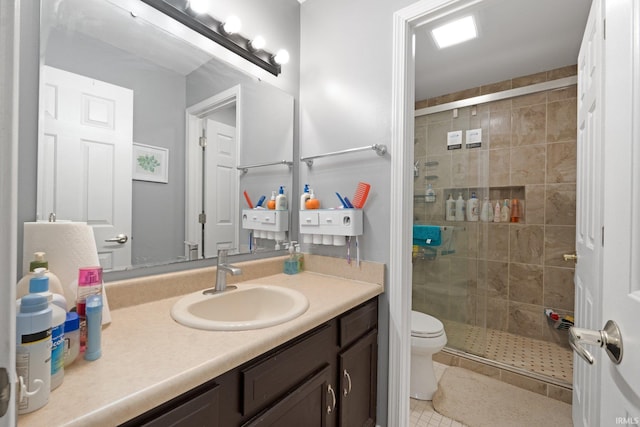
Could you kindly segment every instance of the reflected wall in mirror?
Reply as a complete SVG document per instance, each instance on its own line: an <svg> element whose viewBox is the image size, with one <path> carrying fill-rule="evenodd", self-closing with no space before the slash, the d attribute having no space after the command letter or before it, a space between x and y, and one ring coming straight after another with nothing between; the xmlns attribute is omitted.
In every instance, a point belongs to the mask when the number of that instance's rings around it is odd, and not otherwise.
<svg viewBox="0 0 640 427"><path fill-rule="evenodd" d="M41 68L38 168L37 220L47 220L52 212L60 220L85 221L93 226L102 265L107 270L119 270L144 265L156 265L188 259L215 256L216 248L233 248L241 252L249 250L249 233L241 228L240 213L245 204L242 194L245 189L255 202L262 195L268 196L281 185L291 189L292 179L289 167L280 165L251 170L244 175L236 166L293 159L293 97L221 61L193 44L199 35L189 33L189 42L174 35L171 27L178 26L181 32L190 31L167 18L165 26L157 26L113 2L104 0L61 0L41 3ZM132 168L143 166L148 169L168 167L168 183L132 179ZM133 157L133 143L157 148L168 156L154 156L152 151ZM106 242L117 235L127 235L127 241ZM206 148L199 146L203 132L207 138ZM197 252L190 251L186 242L197 245ZM151 7L135 2L137 11ZM264 249L274 245L264 241Z"/></svg>

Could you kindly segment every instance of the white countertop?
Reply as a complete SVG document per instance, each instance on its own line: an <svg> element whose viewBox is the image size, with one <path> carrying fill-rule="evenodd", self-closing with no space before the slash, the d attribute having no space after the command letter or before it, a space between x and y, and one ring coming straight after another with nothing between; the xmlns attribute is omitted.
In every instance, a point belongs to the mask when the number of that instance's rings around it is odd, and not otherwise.
<svg viewBox="0 0 640 427"><path fill-rule="evenodd" d="M207 381L216 377L378 295L384 291L381 284L352 280L310 272L305 272L295 275L278 274L249 280L246 283L262 283L292 288L304 293L309 300L309 308L303 315L286 323L268 328L248 331L204 331L182 326L171 318L170 309L180 296L111 310L112 323L102 331L102 357L93 363L80 358L66 370L63 384L51 393L49 403L38 411L18 417L18 426L115 426L149 410Z"/></svg>

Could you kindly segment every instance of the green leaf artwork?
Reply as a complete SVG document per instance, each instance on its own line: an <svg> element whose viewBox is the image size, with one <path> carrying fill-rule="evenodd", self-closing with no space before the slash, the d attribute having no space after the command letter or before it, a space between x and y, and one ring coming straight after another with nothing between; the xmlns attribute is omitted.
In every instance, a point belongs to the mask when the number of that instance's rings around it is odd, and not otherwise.
<svg viewBox="0 0 640 427"><path fill-rule="evenodd" d="M150 155L141 155L137 157L137 161L139 166L144 170L149 172L154 173L156 167L160 166L160 162L156 158L154 155Z"/></svg>

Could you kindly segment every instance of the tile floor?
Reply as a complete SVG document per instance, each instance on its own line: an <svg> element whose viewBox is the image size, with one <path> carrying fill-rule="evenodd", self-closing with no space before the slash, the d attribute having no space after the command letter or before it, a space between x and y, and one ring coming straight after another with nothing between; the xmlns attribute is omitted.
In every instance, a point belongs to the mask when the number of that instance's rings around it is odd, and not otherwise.
<svg viewBox="0 0 640 427"><path fill-rule="evenodd" d="M554 343L521 336L507 332L484 328L451 321L443 320L448 340L449 347L458 349L515 367L520 368L557 379L568 384L572 384L572 375L573 355L570 349Z"/></svg>
<svg viewBox="0 0 640 427"><path fill-rule="evenodd" d="M465 425L449 418L441 415L435 411L431 401L422 401L414 399L410 399L410 427L438 427L442 426L451 427L466 427ZM434 369L438 382L448 366L434 361Z"/></svg>

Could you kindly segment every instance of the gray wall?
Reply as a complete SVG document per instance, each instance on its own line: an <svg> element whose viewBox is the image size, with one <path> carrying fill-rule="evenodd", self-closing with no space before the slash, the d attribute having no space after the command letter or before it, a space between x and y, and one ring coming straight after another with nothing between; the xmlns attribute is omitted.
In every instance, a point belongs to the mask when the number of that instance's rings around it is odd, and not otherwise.
<svg viewBox="0 0 640 427"><path fill-rule="evenodd" d="M390 144L391 127L392 37L392 17L394 12L410 4L414 0L307 0L301 6L300 152L304 156L375 144ZM390 217L390 157L380 158L372 151L317 160L311 169L301 165L299 184L310 183L325 207L336 206L335 191L352 196L359 180L372 184L364 214L365 222L361 245L362 259L386 263L389 259ZM380 301L378 396L378 424L387 425L388 330L388 299L382 294ZM346 256L343 248L314 246L306 249L311 252L341 257ZM386 283L387 288L402 284Z"/></svg>

